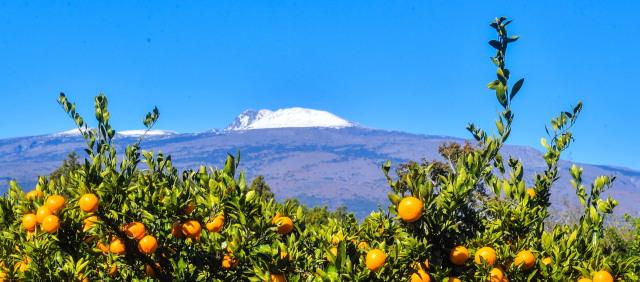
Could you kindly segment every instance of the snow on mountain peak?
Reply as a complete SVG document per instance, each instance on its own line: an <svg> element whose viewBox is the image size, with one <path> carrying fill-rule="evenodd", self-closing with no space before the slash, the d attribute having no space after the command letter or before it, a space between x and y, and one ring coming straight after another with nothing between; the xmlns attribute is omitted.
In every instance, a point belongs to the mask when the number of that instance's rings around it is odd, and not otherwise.
<svg viewBox="0 0 640 282"><path fill-rule="evenodd" d="M339 128L356 126L361 127L359 124L345 120L331 113L323 111L296 107L294 108L281 109L274 112L269 110L264 109L259 111L248 110L237 117L233 123L228 126L225 130L244 130L255 129L276 128L299 127L320 127Z"/></svg>

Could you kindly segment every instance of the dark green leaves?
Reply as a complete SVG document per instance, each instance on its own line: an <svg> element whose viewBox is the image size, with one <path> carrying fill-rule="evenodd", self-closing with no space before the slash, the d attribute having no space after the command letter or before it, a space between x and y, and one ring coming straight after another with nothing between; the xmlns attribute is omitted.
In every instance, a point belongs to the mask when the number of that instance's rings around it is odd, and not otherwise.
<svg viewBox="0 0 640 282"><path fill-rule="evenodd" d="M498 50L502 50L503 48L502 44L499 41L495 40L490 40L488 43L493 47Z"/></svg>
<svg viewBox="0 0 640 282"><path fill-rule="evenodd" d="M501 84L500 83L496 89L496 94L497 98L501 105L505 108L508 106L508 101L506 95L505 89L503 85Z"/></svg>
<svg viewBox="0 0 640 282"><path fill-rule="evenodd" d="M518 92L522 86L524 81L524 77L516 82L512 88L512 90L510 94L510 100L512 100Z"/></svg>

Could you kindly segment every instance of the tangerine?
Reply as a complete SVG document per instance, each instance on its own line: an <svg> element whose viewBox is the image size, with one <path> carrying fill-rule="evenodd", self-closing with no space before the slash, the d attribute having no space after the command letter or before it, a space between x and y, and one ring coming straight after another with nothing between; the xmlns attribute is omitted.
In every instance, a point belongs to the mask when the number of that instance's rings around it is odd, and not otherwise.
<svg viewBox="0 0 640 282"><path fill-rule="evenodd" d="M368 269L374 272L376 272L380 270L384 264L386 259L386 255L383 251L378 249L374 249L369 252L366 257L366 265Z"/></svg>
<svg viewBox="0 0 640 282"><path fill-rule="evenodd" d="M158 246L156 238L150 235L145 235L138 243L138 248L141 253L148 255L155 253L156 250Z"/></svg>
<svg viewBox="0 0 640 282"><path fill-rule="evenodd" d="M271 282L286 282L286 279L284 275L282 274L271 274L270 277Z"/></svg>
<svg viewBox="0 0 640 282"><path fill-rule="evenodd" d="M199 236L201 232L201 227L200 223L194 220L189 220L182 224L182 233L189 238L195 238Z"/></svg>
<svg viewBox="0 0 640 282"><path fill-rule="evenodd" d="M412 274L411 277L411 282L430 282L431 280L429 275L423 270L418 270L418 272Z"/></svg>
<svg viewBox="0 0 640 282"><path fill-rule="evenodd" d="M64 198L62 196L58 195L53 195L48 197L45 204L48 209L53 213L55 213L65 208L66 206L66 202Z"/></svg>
<svg viewBox="0 0 640 282"><path fill-rule="evenodd" d="M467 249L465 247L461 246L456 246L458 247L453 248L450 253L449 255L451 262L455 264L456 265L463 265L467 261L469 257L469 253Z"/></svg>
<svg viewBox="0 0 640 282"><path fill-rule="evenodd" d="M417 221L421 217L423 208L423 204L421 200L417 198L413 197L406 197L398 204L398 213L404 221L411 222Z"/></svg>
<svg viewBox="0 0 640 282"><path fill-rule="evenodd" d="M110 244L109 249L111 253L122 255L126 254L126 251L124 243L122 239L120 238L115 238Z"/></svg>
<svg viewBox="0 0 640 282"><path fill-rule="evenodd" d="M362 241L357 245L357 249L363 248L366 251L368 248L368 243L364 241Z"/></svg>
<svg viewBox="0 0 640 282"><path fill-rule="evenodd" d="M227 255L225 255L222 262L222 266L227 269L234 268L238 266L239 261L234 259Z"/></svg>
<svg viewBox="0 0 640 282"><path fill-rule="evenodd" d="M526 190L528 191L527 192L532 199L536 194L535 190L531 188Z"/></svg>
<svg viewBox="0 0 640 282"><path fill-rule="evenodd" d="M139 240L146 236L146 229L144 225L142 223L138 222L131 222L125 226L124 230L126 234L129 238Z"/></svg>
<svg viewBox="0 0 640 282"><path fill-rule="evenodd" d="M50 233L54 233L58 230L60 226L58 217L54 215L47 215L43 220L42 226L44 230Z"/></svg>
<svg viewBox="0 0 640 282"><path fill-rule="evenodd" d="M490 247L483 247L477 251L475 257L475 261L477 264L481 264L482 262L481 258L483 258L489 265L493 265L496 259L496 255L494 249ZM502 280L502 277L500 277L500 280Z"/></svg>
<svg viewBox="0 0 640 282"><path fill-rule="evenodd" d="M456 277L448 277L450 278L446 281L449 282L461 282L461 280Z"/></svg>
<svg viewBox="0 0 640 282"><path fill-rule="evenodd" d="M91 213L96 212L99 206L99 201L95 194L93 194L89 193L82 196L79 201L79 205L82 210L88 213Z"/></svg>
<svg viewBox="0 0 640 282"><path fill-rule="evenodd" d="M280 234L286 234L290 233L293 229L293 224L292 220L288 217L281 217L277 220L280 222L280 226L276 228L276 231Z"/></svg>
<svg viewBox="0 0 640 282"><path fill-rule="evenodd" d="M611 274L607 271L605 270L601 270L596 273L593 278L593 282L613 282L613 278Z"/></svg>
<svg viewBox="0 0 640 282"><path fill-rule="evenodd" d="M37 217L35 214L26 214L22 219L22 223L26 230L30 231L34 231L37 224L38 224Z"/></svg>
<svg viewBox="0 0 640 282"><path fill-rule="evenodd" d="M330 253L337 257L338 253L338 251L337 247L333 247L330 249ZM331 256L329 255L327 255L327 260L331 262Z"/></svg>
<svg viewBox="0 0 640 282"><path fill-rule="evenodd" d="M183 235L182 230L182 226L180 222L178 221L177 221L172 224L171 234L172 234L174 238L181 239Z"/></svg>
<svg viewBox="0 0 640 282"><path fill-rule="evenodd" d="M154 278L156 277L156 274L152 267L150 265L146 264L146 269L145 267L146 273L149 277ZM156 265L161 274L162 271L162 268L157 262Z"/></svg>
<svg viewBox="0 0 640 282"><path fill-rule="evenodd" d="M33 190L26 195L26 199L35 199L37 197L43 198L43 196L44 196L42 192L38 190Z"/></svg>
<svg viewBox="0 0 640 282"><path fill-rule="evenodd" d="M516 266L522 264L521 269L525 270L529 269L534 266L535 261L535 257L534 256L531 252L527 251L522 251L517 254L517 255L514 262Z"/></svg>
<svg viewBox="0 0 640 282"><path fill-rule="evenodd" d="M223 215L219 215L212 221L207 223L206 226L207 230L211 232L220 232L222 229L224 225L225 219Z"/></svg>
<svg viewBox="0 0 640 282"><path fill-rule="evenodd" d="M489 272L490 280L492 282L503 282L504 276L504 274L502 270L498 268L494 268Z"/></svg>
<svg viewBox="0 0 640 282"><path fill-rule="evenodd" d="M548 265L552 264L552 259L549 257L543 259L543 263L546 265Z"/></svg>

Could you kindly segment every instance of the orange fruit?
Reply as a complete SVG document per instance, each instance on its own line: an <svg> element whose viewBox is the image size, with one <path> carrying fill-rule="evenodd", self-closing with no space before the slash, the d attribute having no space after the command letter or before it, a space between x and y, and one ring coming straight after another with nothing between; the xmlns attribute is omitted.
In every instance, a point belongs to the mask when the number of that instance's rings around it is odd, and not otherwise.
<svg viewBox="0 0 640 282"><path fill-rule="evenodd" d="M483 258L489 265L493 265L496 259L496 255L494 249L490 247L483 247L476 252L475 258L475 262L478 264L482 263L481 258ZM500 280L502 280L502 277L500 277Z"/></svg>
<svg viewBox="0 0 640 282"><path fill-rule="evenodd" d="M415 269L422 270L423 270L422 264L418 262L415 262L412 267ZM427 259L425 259L424 264L426 267L427 270L429 267L429 260Z"/></svg>
<svg viewBox="0 0 640 282"><path fill-rule="evenodd" d="M97 243L97 248L101 250L103 253L107 253L109 251L109 247L104 245L100 242Z"/></svg>
<svg viewBox="0 0 640 282"><path fill-rule="evenodd" d="M14 270L22 272L24 272L26 271L28 266L27 265L25 262L19 261L14 266Z"/></svg>
<svg viewBox="0 0 640 282"><path fill-rule="evenodd" d="M180 222L178 221L177 221L173 223L172 227L171 232L174 238L181 239L183 235L182 230L182 226Z"/></svg>
<svg viewBox="0 0 640 282"><path fill-rule="evenodd" d="M190 243L195 244L200 242L201 238L200 234L199 236L197 236L194 238L187 238L187 241Z"/></svg>
<svg viewBox="0 0 640 282"><path fill-rule="evenodd" d="M504 274L502 282L509 282L509 280L507 276L505 275L507 274Z"/></svg>
<svg viewBox="0 0 640 282"><path fill-rule="evenodd" d="M83 232L87 232L92 225L97 221L99 220L97 216L90 216L84 220L84 223Z"/></svg>
<svg viewBox="0 0 640 282"><path fill-rule="evenodd" d="M492 282L502 282L504 278L504 274L502 270L498 268L494 268L489 272L490 280Z"/></svg>
<svg viewBox="0 0 640 282"><path fill-rule="evenodd" d="M79 205L82 210L88 213L91 213L96 212L99 206L99 201L95 194L91 194L89 193L82 196L79 201Z"/></svg>
<svg viewBox="0 0 640 282"><path fill-rule="evenodd" d="M286 282L286 279L284 275L282 274L271 274L270 277L271 282Z"/></svg>
<svg viewBox="0 0 640 282"><path fill-rule="evenodd" d="M158 246L156 238L150 235L145 235L138 243L138 248L140 252L147 255L155 253L156 250Z"/></svg>
<svg viewBox="0 0 640 282"><path fill-rule="evenodd" d="M536 194L535 190L531 188L532 189L527 189L527 193L529 194L532 199Z"/></svg>
<svg viewBox="0 0 640 282"><path fill-rule="evenodd" d="M193 201L192 201L188 203L188 206L182 211L186 214L190 214L192 213L194 209L194 205Z"/></svg>
<svg viewBox="0 0 640 282"><path fill-rule="evenodd" d="M369 252L366 257L366 265L368 269L374 272L376 272L381 269L384 264L386 259L386 255L383 251L378 249L374 249Z"/></svg>
<svg viewBox="0 0 640 282"><path fill-rule="evenodd" d="M206 226L207 230L211 232L220 232L222 229L224 225L225 219L223 215L219 215L212 221L207 223Z"/></svg>
<svg viewBox="0 0 640 282"><path fill-rule="evenodd" d="M22 219L22 223L26 230L30 231L34 231L37 224L38 224L37 217L35 214L26 214Z"/></svg>
<svg viewBox="0 0 640 282"><path fill-rule="evenodd" d="M129 238L139 240L146 236L146 229L144 225L142 223L138 222L132 222L128 224L127 223L124 230L126 234Z"/></svg>
<svg viewBox="0 0 640 282"><path fill-rule="evenodd" d="M448 277L450 278L446 281L449 282L461 282L461 280L456 277Z"/></svg>
<svg viewBox="0 0 640 282"><path fill-rule="evenodd" d="M525 270L529 269L534 266L535 261L535 257L534 256L531 252L527 251L522 251L517 254L517 255L514 262L516 266L521 265L522 262L522 264L521 269Z"/></svg>
<svg viewBox="0 0 640 282"><path fill-rule="evenodd" d="M115 238L110 244L109 249L111 253L122 255L126 254L126 251L124 243L122 239L120 238Z"/></svg>
<svg viewBox="0 0 640 282"><path fill-rule="evenodd" d="M42 197L44 196L42 192L38 190L33 190L26 195L26 199L34 199L35 201L36 197L44 198Z"/></svg>
<svg viewBox="0 0 640 282"><path fill-rule="evenodd" d="M417 221L421 217L423 208L423 204L421 200L417 198L413 197L405 197L398 206L398 213L404 221L411 222Z"/></svg>
<svg viewBox="0 0 640 282"><path fill-rule="evenodd" d="M423 270L418 270L418 272L411 275L411 282L430 282L431 280L429 275Z"/></svg>
<svg viewBox="0 0 640 282"><path fill-rule="evenodd" d="M276 228L276 231L280 234L286 234L290 233L293 229L293 224L292 220L288 217L281 217L277 220L280 222L280 226Z"/></svg>
<svg viewBox="0 0 640 282"><path fill-rule="evenodd" d="M66 207L66 203L65 199L61 196L57 195L53 195L48 197L45 204L48 209L53 213L55 213L65 208Z"/></svg>
<svg viewBox="0 0 640 282"><path fill-rule="evenodd" d="M548 265L552 264L552 259L549 257L543 259L543 263L546 265Z"/></svg>
<svg viewBox="0 0 640 282"><path fill-rule="evenodd" d="M581 278L581 279L577 281L579 282L594 282L590 279L586 278Z"/></svg>
<svg viewBox="0 0 640 282"><path fill-rule="evenodd" d="M156 277L156 274L151 266L147 264L146 267L146 273L149 277L154 278ZM160 272L162 272L162 268L161 267L157 262L156 265L158 268Z"/></svg>
<svg viewBox="0 0 640 282"><path fill-rule="evenodd" d="M607 271L605 270L601 270L596 273L593 278L593 282L613 282L613 278L611 274Z"/></svg>
<svg viewBox="0 0 640 282"><path fill-rule="evenodd" d="M357 249L363 248L366 251L368 248L368 243L364 241L360 242L357 246Z"/></svg>
<svg viewBox="0 0 640 282"><path fill-rule="evenodd" d="M281 215L278 211L277 213L272 220L271 224L274 225L276 225L277 220L281 217Z"/></svg>
<svg viewBox="0 0 640 282"><path fill-rule="evenodd" d="M337 247L332 247L330 250L331 254L332 254L337 257L338 253L338 251ZM329 255L327 255L327 260L331 262L331 256Z"/></svg>
<svg viewBox="0 0 640 282"><path fill-rule="evenodd" d="M286 252L281 252L280 256L281 260L283 260L287 257L288 253ZM290 261L291 259L292 261L292 257L291 255L288 256Z"/></svg>
<svg viewBox="0 0 640 282"><path fill-rule="evenodd" d="M467 261L469 257L469 253L467 249L465 247L461 246L456 246L458 247L453 248L450 253L449 255L451 262L457 265L463 265Z"/></svg>
<svg viewBox="0 0 640 282"><path fill-rule="evenodd" d="M54 233L58 230L60 226L58 217L54 215L48 215L43 219L42 228L46 231L50 233Z"/></svg>
<svg viewBox="0 0 640 282"><path fill-rule="evenodd" d="M230 254L234 253L232 249L231 250L230 246L234 246L236 245L232 242L234 241L228 241L227 248L227 252Z"/></svg>
<svg viewBox="0 0 640 282"><path fill-rule="evenodd" d="M239 261L234 259L227 255L225 255L222 262L222 266L227 269L234 268L238 266Z"/></svg>
<svg viewBox="0 0 640 282"><path fill-rule="evenodd" d="M182 224L182 232L186 237L190 238L194 238L200 235L201 233L201 227L200 223L194 220L189 220Z"/></svg>
<svg viewBox="0 0 640 282"><path fill-rule="evenodd" d="M83 275L82 273L79 273L78 278L78 280L81 280L83 282L89 282L88 277L85 276L84 279L82 279Z"/></svg>
<svg viewBox="0 0 640 282"><path fill-rule="evenodd" d="M117 272L117 266L115 263L111 268L108 273L109 276L114 276Z"/></svg>
<svg viewBox="0 0 640 282"><path fill-rule="evenodd" d="M339 233L335 235L332 238L332 244L337 244L344 239L343 235Z"/></svg>

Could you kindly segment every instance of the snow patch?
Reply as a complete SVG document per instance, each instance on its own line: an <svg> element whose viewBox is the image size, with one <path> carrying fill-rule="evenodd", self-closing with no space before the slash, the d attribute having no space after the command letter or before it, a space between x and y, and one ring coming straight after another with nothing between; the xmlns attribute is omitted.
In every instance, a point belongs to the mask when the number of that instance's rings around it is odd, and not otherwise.
<svg viewBox="0 0 640 282"><path fill-rule="evenodd" d="M264 109L259 111L249 110L246 111L236 118L234 122L228 126L225 130L245 130L256 129L277 128L300 127L320 127L335 128L354 127L352 126L363 127L356 123L348 121L328 112L324 111L295 107L297 108L280 109L274 112L269 110Z"/></svg>

